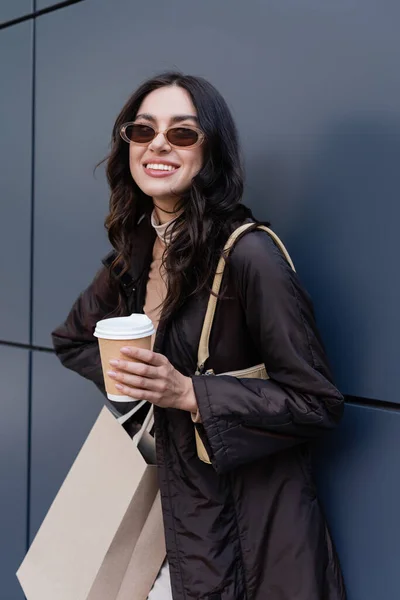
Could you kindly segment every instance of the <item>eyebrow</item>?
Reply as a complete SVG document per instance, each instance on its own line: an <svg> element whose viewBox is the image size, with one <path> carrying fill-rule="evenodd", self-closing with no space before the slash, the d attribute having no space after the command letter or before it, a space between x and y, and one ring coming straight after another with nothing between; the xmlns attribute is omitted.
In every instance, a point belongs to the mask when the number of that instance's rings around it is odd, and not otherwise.
<svg viewBox="0 0 400 600"><path fill-rule="evenodd" d="M199 122L197 117L193 115L176 115L171 118L171 122L174 123L179 123L188 120L192 120L196 122L197 123ZM144 113L136 115L136 119L142 119L147 120L154 123L156 122L156 118L150 114Z"/></svg>

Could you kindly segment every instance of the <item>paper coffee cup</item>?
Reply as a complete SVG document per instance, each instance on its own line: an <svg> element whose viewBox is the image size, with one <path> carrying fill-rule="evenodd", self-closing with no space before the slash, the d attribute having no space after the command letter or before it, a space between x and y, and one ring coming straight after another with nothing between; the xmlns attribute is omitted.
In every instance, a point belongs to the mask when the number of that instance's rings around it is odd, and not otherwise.
<svg viewBox="0 0 400 600"><path fill-rule="evenodd" d="M146 349L151 349L151 340L155 330L152 322L145 314L132 314L129 316L104 319L97 322L94 334L98 339L102 366L103 374L107 396L110 400L118 402L132 402L136 400L129 396L123 395L115 386L116 382L107 375L107 371L112 370L109 360L113 358L127 360L126 356L120 353L120 349L125 346L133 346ZM130 357L129 360L134 361Z"/></svg>

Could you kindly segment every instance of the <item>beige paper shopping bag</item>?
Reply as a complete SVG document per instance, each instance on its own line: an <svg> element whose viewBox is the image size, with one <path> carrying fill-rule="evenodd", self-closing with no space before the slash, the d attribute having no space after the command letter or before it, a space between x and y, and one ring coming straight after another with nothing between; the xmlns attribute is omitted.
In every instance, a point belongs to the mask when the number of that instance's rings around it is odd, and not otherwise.
<svg viewBox="0 0 400 600"><path fill-rule="evenodd" d="M146 599L159 572L160 566L166 555L164 532L161 505L160 492L158 492L150 512L141 531L133 552L120 589L116 600L141 600Z"/></svg>
<svg viewBox="0 0 400 600"><path fill-rule="evenodd" d="M157 538L162 543L150 557L149 570L156 575L165 557L161 509L155 500L158 492L156 467L146 463L137 447L141 433L147 430L152 410L133 442L108 410L104 407L98 418L48 512L17 574L27 600L115 600L117 596L150 513L154 524L154 507L157 506ZM140 600L145 600L153 582L149 582L146 587Z"/></svg>

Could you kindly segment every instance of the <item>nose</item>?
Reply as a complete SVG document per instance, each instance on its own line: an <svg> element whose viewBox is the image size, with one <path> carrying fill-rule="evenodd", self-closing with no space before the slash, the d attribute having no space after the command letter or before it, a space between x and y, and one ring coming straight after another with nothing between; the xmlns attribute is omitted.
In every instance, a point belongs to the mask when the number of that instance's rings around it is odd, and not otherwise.
<svg viewBox="0 0 400 600"><path fill-rule="evenodd" d="M159 132L155 137L149 145L149 148L154 151L157 152L165 151L169 151L171 148L166 137L163 133Z"/></svg>

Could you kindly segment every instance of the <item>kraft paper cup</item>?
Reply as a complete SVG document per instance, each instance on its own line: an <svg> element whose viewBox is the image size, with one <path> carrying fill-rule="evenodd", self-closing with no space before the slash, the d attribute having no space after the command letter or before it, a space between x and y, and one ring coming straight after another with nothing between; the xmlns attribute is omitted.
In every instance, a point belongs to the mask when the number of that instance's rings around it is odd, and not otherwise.
<svg viewBox="0 0 400 600"><path fill-rule="evenodd" d="M128 358L120 353L120 348L127 346L134 346L139 348L150 349L152 336L156 332L152 322L145 314L132 314L127 317L119 317L104 319L97 322L94 334L98 339L103 373L104 380L107 396L111 400L117 402L132 402L136 400L129 396L123 395L115 386L116 382L107 375L107 371L112 370L109 360L113 358L125 360Z"/></svg>

